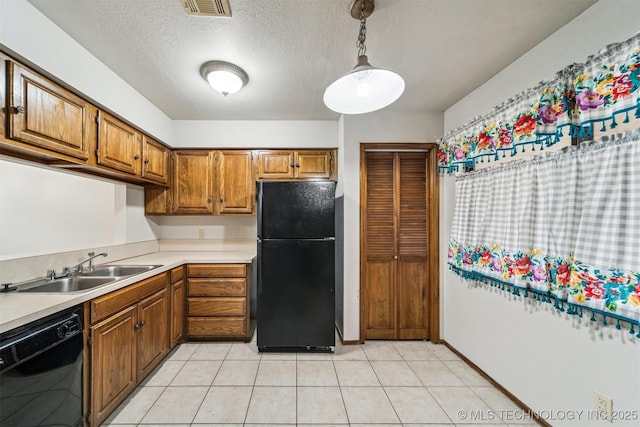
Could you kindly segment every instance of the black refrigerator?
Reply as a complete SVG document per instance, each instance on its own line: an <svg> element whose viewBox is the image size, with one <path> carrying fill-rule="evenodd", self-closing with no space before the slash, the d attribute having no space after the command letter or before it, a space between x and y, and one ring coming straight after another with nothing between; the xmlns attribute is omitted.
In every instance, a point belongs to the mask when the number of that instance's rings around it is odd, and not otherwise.
<svg viewBox="0 0 640 427"><path fill-rule="evenodd" d="M257 343L259 351L332 351L335 344L335 222L334 212L336 183L331 181L306 181L294 182L258 181L257 187Z"/></svg>

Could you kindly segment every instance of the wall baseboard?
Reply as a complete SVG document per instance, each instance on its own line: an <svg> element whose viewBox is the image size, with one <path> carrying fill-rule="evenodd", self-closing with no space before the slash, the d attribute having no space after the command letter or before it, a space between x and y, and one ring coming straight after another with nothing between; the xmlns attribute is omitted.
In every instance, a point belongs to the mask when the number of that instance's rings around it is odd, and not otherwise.
<svg viewBox="0 0 640 427"><path fill-rule="evenodd" d="M539 417L539 415L528 406L485 372L450 344L444 340L441 340L442 345L443 344L459 357L472 368L499 390L522 410L531 415L532 419L544 427L553 427L547 421Z"/></svg>
<svg viewBox="0 0 640 427"><path fill-rule="evenodd" d="M335 328L338 334L340 341L342 345L357 345L364 344L364 340L344 340L342 333L342 332L338 327L336 324Z"/></svg>

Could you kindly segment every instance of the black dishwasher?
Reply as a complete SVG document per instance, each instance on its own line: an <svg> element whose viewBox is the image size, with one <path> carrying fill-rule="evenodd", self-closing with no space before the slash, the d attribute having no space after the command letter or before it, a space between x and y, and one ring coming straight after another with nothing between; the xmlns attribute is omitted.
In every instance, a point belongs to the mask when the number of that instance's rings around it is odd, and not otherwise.
<svg viewBox="0 0 640 427"><path fill-rule="evenodd" d="M82 399L83 343L82 306L77 306L4 333L0 334L0 426L28 427L33 426L81 426L83 421Z"/></svg>

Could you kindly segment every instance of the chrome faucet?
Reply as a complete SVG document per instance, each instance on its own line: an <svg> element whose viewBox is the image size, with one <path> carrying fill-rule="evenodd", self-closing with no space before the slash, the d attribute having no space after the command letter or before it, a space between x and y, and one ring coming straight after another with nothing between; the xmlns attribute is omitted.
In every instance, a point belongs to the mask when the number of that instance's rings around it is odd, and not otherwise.
<svg viewBox="0 0 640 427"><path fill-rule="evenodd" d="M72 267L64 267L61 274L59 275L56 274L55 269L47 270L46 276L49 280L53 280L65 277L69 277L83 272L84 270L83 265L88 262L89 264L87 270L91 272L94 271L94 267L93 262L94 258L101 256L107 257L108 253L101 253L96 255L95 252L89 252L88 254L89 258Z"/></svg>
<svg viewBox="0 0 640 427"><path fill-rule="evenodd" d="M70 268L70 272L81 273L83 270L83 264L87 263L88 262L89 263L88 267L88 271L94 271L94 267L93 262L94 258L96 258L100 256L102 256L106 257L109 253L101 253L96 255L93 251L88 253L89 258L81 262L75 266Z"/></svg>

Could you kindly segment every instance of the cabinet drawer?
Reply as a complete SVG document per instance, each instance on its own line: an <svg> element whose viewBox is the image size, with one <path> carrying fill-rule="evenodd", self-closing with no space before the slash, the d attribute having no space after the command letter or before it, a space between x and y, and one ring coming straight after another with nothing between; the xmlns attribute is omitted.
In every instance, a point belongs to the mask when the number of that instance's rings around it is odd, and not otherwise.
<svg viewBox="0 0 640 427"><path fill-rule="evenodd" d="M187 299L187 308L188 316L242 316L246 314L246 298L242 297L226 297L216 298L196 297Z"/></svg>
<svg viewBox="0 0 640 427"><path fill-rule="evenodd" d="M92 300L90 304L91 308L91 323L94 323L124 308L137 302L151 294L166 287L168 283L169 273L163 273L155 276Z"/></svg>
<svg viewBox="0 0 640 427"><path fill-rule="evenodd" d="M184 279L184 266L180 266L180 267L175 268L170 271L170 280L172 284Z"/></svg>
<svg viewBox="0 0 640 427"><path fill-rule="evenodd" d="M195 337L237 336L241 336L246 335L246 319L241 317L225 317L219 318L197 317L187 317L187 335Z"/></svg>
<svg viewBox="0 0 640 427"><path fill-rule="evenodd" d="M246 264L191 264L187 266L187 277L246 277Z"/></svg>
<svg viewBox="0 0 640 427"><path fill-rule="evenodd" d="M246 278L188 278L188 296L246 296Z"/></svg>

